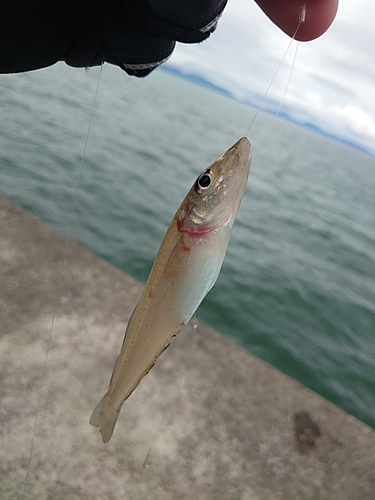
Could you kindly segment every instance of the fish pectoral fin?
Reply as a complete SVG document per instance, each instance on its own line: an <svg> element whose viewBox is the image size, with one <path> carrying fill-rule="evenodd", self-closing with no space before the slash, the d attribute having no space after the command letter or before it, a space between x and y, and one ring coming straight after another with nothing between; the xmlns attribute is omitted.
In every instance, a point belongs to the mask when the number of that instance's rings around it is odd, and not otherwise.
<svg viewBox="0 0 375 500"><path fill-rule="evenodd" d="M119 412L111 409L108 403L108 394L105 395L98 404L95 408L91 416L90 420L90 424L94 426L99 427L102 437L104 443L108 442L112 435L118 418Z"/></svg>

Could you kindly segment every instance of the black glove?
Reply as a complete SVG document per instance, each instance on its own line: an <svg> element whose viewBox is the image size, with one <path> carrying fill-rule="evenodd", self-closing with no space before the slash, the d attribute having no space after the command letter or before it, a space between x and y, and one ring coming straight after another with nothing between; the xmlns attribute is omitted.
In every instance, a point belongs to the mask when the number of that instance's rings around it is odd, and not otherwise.
<svg viewBox="0 0 375 500"><path fill-rule="evenodd" d="M104 61L117 65L131 75L142 77L146 76L155 68L167 60L172 53L176 42L195 43L203 41L215 30L217 22L228 0L105 0L101 3L85 0L0 0L0 73L12 73L32 70L51 65L61 60L74 67L87 67L101 65Z"/></svg>

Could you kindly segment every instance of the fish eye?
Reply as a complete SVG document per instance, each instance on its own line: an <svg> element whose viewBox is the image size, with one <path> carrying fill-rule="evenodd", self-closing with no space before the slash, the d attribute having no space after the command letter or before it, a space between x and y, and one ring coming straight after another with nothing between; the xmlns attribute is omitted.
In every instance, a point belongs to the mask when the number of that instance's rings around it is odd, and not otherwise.
<svg viewBox="0 0 375 500"><path fill-rule="evenodd" d="M212 179L211 172L207 171L205 172L199 176L196 182L196 186L195 187L197 192L200 193L206 190L207 190L211 183Z"/></svg>

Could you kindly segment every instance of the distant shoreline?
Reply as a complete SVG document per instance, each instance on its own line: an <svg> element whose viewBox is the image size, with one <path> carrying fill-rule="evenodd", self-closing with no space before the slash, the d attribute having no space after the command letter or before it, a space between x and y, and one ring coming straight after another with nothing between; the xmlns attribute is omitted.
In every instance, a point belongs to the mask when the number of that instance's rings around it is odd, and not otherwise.
<svg viewBox="0 0 375 500"><path fill-rule="evenodd" d="M352 141L345 137L340 137L326 131L315 122L308 120L307 116L305 120L297 120L291 115L296 111L292 109L289 111L278 111L279 104L272 100L265 98L262 103L262 111L273 115L277 113L277 116L290 122L338 142L343 145L354 149L371 157L375 157L375 149L373 152L370 148ZM257 108L263 97L254 94L252 99L238 99L233 93L226 89L216 85L199 75L192 73L185 73L181 71L176 67L169 64L165 64L160 67L160 70L175 76L189 81L193 83L252 107Z"/></svg>

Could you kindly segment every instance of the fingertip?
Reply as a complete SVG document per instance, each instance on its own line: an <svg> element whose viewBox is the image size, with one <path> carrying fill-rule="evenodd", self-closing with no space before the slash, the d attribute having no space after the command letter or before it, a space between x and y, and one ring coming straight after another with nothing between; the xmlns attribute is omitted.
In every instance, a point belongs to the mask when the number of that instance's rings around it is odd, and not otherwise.
<svg viewBox="0 0 375 500"><path fill-rule="evenodd" d="M257 4L270 19L275 24L285 33L291 37L295 37L298 41L308 41L316 39L328 30L335 18L338 7L338 0L256 0ZM301 10L305 4L305 21L298 27L300 22Z"/></svg>

